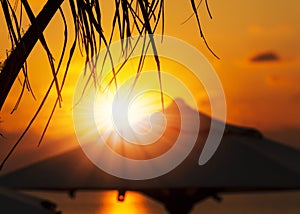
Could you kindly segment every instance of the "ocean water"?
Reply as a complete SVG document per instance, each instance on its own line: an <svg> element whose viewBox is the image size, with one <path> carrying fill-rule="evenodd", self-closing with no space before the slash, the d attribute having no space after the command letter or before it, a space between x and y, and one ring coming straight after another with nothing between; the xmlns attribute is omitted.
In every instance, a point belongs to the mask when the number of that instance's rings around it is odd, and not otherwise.
<svg viewBox="0 0 300 214"><path fill-rule="evenodd" d="M166 214L167 212L162 204L156 201L151 199L144 195L137 192L127 191L124 202L119 202L117 199L117 191L95 191L93 192L77 192L74 199L71 199L66 193L48 192L26 192L26 193L53 201L58 205L59 210L63 211L63 214L143 214ZM248 214L256 213L267 214L280 214L284 213L291 214L300 214L300 191L286 191L284 192L261 193L233 194L220 195L223 199L221 203L217 202L211 198L195 205L191 213L192 214L204 213L217 214L241 214L239 213Z"/></svg>

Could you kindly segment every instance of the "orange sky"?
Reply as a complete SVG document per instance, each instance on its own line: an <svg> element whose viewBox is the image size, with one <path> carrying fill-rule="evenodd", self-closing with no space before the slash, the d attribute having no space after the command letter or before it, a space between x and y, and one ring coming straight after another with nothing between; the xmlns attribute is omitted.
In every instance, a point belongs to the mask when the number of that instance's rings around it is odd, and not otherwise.
<svg viewBox="0 0 300 214"><path fill-rule="evenodd" d="M227 100L227 121L236 124L254 127L262 131L266 136L288 145L300 148L300 110L300 18L299 13L300 1L260 0L241 1L237 0L224 1L220 0L208 1L214 20L209 19L204 7L200 8L204 32L211 47L221 59L217 60L208 51L199 37L196 22L192 19L183 25L181 23L193 13L188 0L166 0L165 16L166 20L165 34L177 37L198 48L212 63L222 82ZM54 90L47 102L47 106L40 115L29 132L8 163L4 171L47 157L73 146L78 146L72 123L72 103L73 89L79 74L84 66L84 58L77 52L70 69L70 74L63 92L63 108L57 109L41 147L36 150L36 145L49 114L56 95ZM20 107L13 115L9 114L13 107L21 88L19 84L15 84L0 114L1 119L0 132L4 134L5 138L0 140L0 157L6 154L34 114L46 90L51 79L51 73L46 56L38 42L28 60L30 79L38 101L34 101L29 93L25 94ZM291 213L299 208L299 193L283 195L281 193L271 197L265 195L252 195L245 197L239 195L228 196L221 206L210 200L206 203L197 204L196 211L205 209L211 212L228 213L245 211L245 207L253 212L262 212L274 209L279 213L286 211ZM63 28L57 13L44 33L54 55L57 59L62 43ZM10 47L2 12L0 12L0 61L5 60L6 52ZM113 1L102 1L103 5L103 23L110 29L109 21L112 15L110 8ZM38 0L28 0L37 15L44 1ZM276 56L276 60L265 61L266 57L261 57L266 53ZM63 6L70 24L70 15L68 6L65 2ZM115 208L116 214L122 205L113 203L117 206L109 206ZM205 99L202 103L204 112L208 112ZM256 62L250 61L256 56L261 55ZM70 28L69 35L73 36Z"/></svg>
<svg viewBox="0 0 300 214"><path fill-rule="evenodd" d="M221 59L218 60L211 55L199 38L195 20L193 19L182 25L183 21L193 13L187 1L177 1L167 0L165 15L166 21L165 34L178 37L196 47L206 55L219 75L222 82L227 100L227 121L236 124L256 127L269 137L287 144L300 148L298 135L300 127L299 117L300 97L299 75L300 63L300 42L299 38L300 32L300 18L298 14L300 3L296 1L291 1L287 4L279 0L271 1L239 1L235 0L227 1L209 1L210 8L213 16L213 20L209 19L204 7L200 8L204 32L210 45ZM9 137L4 141L8 142L3 150L7 150L14 141L16 137L24 128L32 116L48 86L51 77L51 73L45 53L41 50L41 45L37 44L28 60L31 84L37 97L37 101L33 100L29 93L24 96L19 110L12 115L9 114L16 100L21 87L16 82L1 113L2 122L0 128ZM84 66L84 60L77 52L70 69L70 74L63 92L63 108L57 110L45 138L42 150L51 147L51 153L71 145L77 145L73 130L71 111L74 84ZM62 43L63 29L60 18L56 15L46 30L45 35L51 49L57 59ZM28 135L28 139L37 139L47 119L50 110L47 106L36 121ZM3 60L9 47L7 31L5 27L0 27L0 60ZM103 21L108 33L110 28L109 21L112 15L110 3L103 2ZM252 62L251 58L266 53L277 56L277 60ZM29 1L37 14L43 4L42 1ZM51 107L56 95L54 91L47 103ZM69 22L71 21L68 5L63 4ZM23 145L24 148L35 148L35 140L31 140L30 145ZM5 26L2 13L0 15L0 26ZM48 146L49 142L61 145L55 148ZM207 112L207 103L203 100L203 111ZM65 140L71 143L61 142L62 135ZM69 35L73 36L71 27ZM28 25L24 25L25 30Z"/></svg>

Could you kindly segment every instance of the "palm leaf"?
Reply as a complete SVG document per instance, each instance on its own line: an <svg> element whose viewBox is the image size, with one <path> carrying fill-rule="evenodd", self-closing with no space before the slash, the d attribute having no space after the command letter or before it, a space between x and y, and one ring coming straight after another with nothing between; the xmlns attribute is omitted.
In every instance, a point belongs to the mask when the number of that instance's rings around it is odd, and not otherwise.
<svg viewBox="0 0 300 214"><path fill-rule="evenodd" d="M17 78L21 69L25 80L21 81L22 89L19 96L13 111L17 109L26 88L34 95L29 82L26 59L39 39L47 55L52 74L52 80L38 108L22 134L5 158L0 167L2 168L5 163L26 134L45 104L51 90L55 87L57 94L57 98L54 104L38 144L39 146L44 136L57 107L62 101L61 94L76 47L78 47L85 59L86 64L85 73L87 76L84 89L92 80L95 86L101 84L102 70L98 77L96 72L99 57L98 55L102 45L108 48L104 57L104 61L109 61L112 69L113 77L107 86L108 87L113 84L118 89L117 76L128 60L139 42L143 42L143 47L137 67L136 76L131 89L132 91L138 79L143 67L149 47L153 51L157 69L161 93L161 98L162 108L164 111L164 104L159 55L153 36L161 22L162 29L160 33L164 34L164 0L115 0L115 9L112 21L112 29L107 38L104 33L101 21L101 5L99 0L68 0L73 20L75 34L73 42L69 51L66 66L62 80L59 82L58 76L65 54L68 37L66 20L60 6L64 0L48 0L39 14L35 17L27 0L16 1L13 7L8 0L0 0L11 44L11 52L3 64L0 74L0 84L1 88L0 99L0 111L13 84ZM64 36L64 41L59 61L56 66L52 54L46 40L42 33L57 11L59 11L65 27ZM115 34L122 40L121 45L122 53L124 60L122 64L116 70L109 47ZM196 19L200 34L203 39L205 44L214 56L218 58L215 53L211 50L202 31L199 14L197 10L201 2L196 7L195 0L190 0L193 12ZM29 18L31 25L25 34L22 36L22 17L25 13ZM135 34L140 35L133 45L130 39ZM209 8L207 0L205 0L207 10L210 17L212 17ZM18 17L16 11L20 3L20 12ZM148 43L145 42L146 37L150 38ZM104 62L102 62L102 69L103 69ZM84 96L85 88L82 93Z"/></svg>

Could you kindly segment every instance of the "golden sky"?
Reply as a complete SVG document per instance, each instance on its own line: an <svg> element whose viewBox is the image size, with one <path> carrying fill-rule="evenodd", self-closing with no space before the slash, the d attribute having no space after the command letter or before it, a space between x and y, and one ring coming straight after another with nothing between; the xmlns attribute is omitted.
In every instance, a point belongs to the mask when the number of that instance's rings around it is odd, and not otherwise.
<svg viewBox="0 0 300 214"><path fill-rule="evenodd" d="M227 102L227 121L231 123L258 128L267 136L286 144L300 148L299 141L300 119L300 87L298 83L300 76L300 41L299 37L300 33L299 1L292 1L286 2L277 0L227 1L209 1L210 9L214 18L210 20L204 6L199 9L204 32L211 48L222 59L218 60L211 55L200 38L196 23L193 18L184 24L181 24L193 13L188 1L178 0L179 1L167 0L165 6L165 34L184 40L199 49L210 61L219 75L223 85ZM1 151L7 151L18 135L25 127L37 108L51 80L51 73L46 56L38 42L28 59L31 84L38 100L34 101L29 93L25 94L20 107L13 115L9 114L22 87L16 82L1 112L2 122L0 128L7 137L5 146L1 145ZM66 85L63 91L63 107L57 110L45 138L40 150L50 151L48 155L77 144L72 125L72 100L74 85L84 66L84 58L77 52L72 63ZM37 119L22 146L19 150L30 150L35 147L53 104L56 93L53 91L47 105ZM57 14L46 29L45 35L51 50L58 61L62 41L63 29L59 15ZM0 60L3 61L10 47L2 12L0 18ZM109 32L113 1L102 1L104 32ZM36 15L42 6L44 1L32 1L28 1L34 8ZM199 101L201 111L208 113L208 109L206 100ZM72 22L68 6L65 2L63 6L69 23ZM73 37L71 26L69 32L70 37L69 48ZM24 29L29 26L25 24Z"/></svg>
<svg viewBox="0 0 300 214"><path fill-rule="evenodd" d="M209 59L221 79L225 93L227 105L227 122L239 125L255 127L260 130L268 137L294 147L300 148L300 110L300 17L299 13L300 1L294 0L289 1L275 0L249 0L245 1L235 0L224 1L220 0L208 1L214 19L210 20L203 4L199 10L205 35L211 47L220 58L219 61L211 55L200 38L196 23L193 18L184 24L181 24L193 13L188 0L165 0L165 34L176 37L185 41L197 48ZM70 72L63 93L63 106L55 112L42 145L37 149L37 144L50 112L57 93L53 90L43 110L8 163L4 171L30 163L78 145L73 127L72 114L72 102L74 87L78 77L84 67L84 59L77 51L70 68ZM16 82L0 114L1 119L0 132L6 137L0 140L0 157L7 153L26 126L38 107L48 86L51 79L51 72L47 61L47 57L39 42L33 50L28 59L29 76L37 101L33 100L30 93L25 93L19 108L12 116L10 113L22 87ZM283 197L281 193L272 197L256 194L245 197L238 195L227 196L221 207L210 200L205 203L197 204L196 211L206 209L212 212L232 213L232 209L238 213L247 208L251 211L261 212L270 210L280 212L286 211L291 213L299 208L298 203L299 194L292 195L288 194ZM57 13L44 33L50 48L57 60L62 46L63 26ZM0 12L0 62L6 58L6 51L10 49L9 39L2 12ZM113 1L102 1L104 31L109 33ZM199 109L205 113L209 113L207 100L201 94L198 101L200 105ZM104 201L117 214L121 208L124 212L124 206L117 204L114 197L112 201ZM33 7L35 14L39 12L45 1L37 0L28 0ZM134 193L130 193L127 202L131 203L130 213L137 204ZM68 23L72 23L67 2L63 4ZM73 37L72 27L69 27L69 48ZM109 200L117 194L107 192ZM24 29L28 29L28 24L24 24ZM146 200L138 196L138 200ZM88 206L92 199L88 198Z"/></svg>

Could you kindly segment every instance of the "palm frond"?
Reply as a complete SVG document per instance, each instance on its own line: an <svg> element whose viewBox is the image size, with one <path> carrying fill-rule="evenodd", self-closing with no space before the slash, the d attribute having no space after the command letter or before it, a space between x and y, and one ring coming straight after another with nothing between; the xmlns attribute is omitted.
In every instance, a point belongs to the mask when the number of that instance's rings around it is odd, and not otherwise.
<svg viewBox="0 0 300 214"><path fill-rule="evenodd" d="M0 83L1 87L0 100L0 109L1 109L15 80L16 80L20 70L22 69L27 87L30 91L31 88L29 84L28 75L26 67L26 60L29 54L32 50L36 43L39 39L40 32L43 32L46 27L52 18L63 1L64 0L48 0L47 2L37 17L35 22L30 26L25 34L21 38L21 28L17 25L17 21L15 12L10 5L8 0L1 0L1 4L6 23L10 37L12 48L11 52L5 61L2 69L0 75ZM13 22L16 24L14 28Z"/></svg>
<svg viewBox="0 0 300 214"><path fill-rule="evenodd" d="M199 16L195 2L195 0L190 0L193 11L196 17L198 27L200 35L209 51L218 59L219 59L219 58L210 47L202 30L202 29ZM208 8L208 12L211 18L212 18L211 14ZM205 2L206 4L207 9L208 7L208 5L207 0Z"/></svg>
<svg viewBox="0 0 300 214"><path fill-rule="evenodd" d="M106 87L113 85L118 89L117 76L128 60L139 42L143 42L143 47L140 53L140 57L136 72L136 77L131 89L132 90L137 82L145 61L147 53L151 47L156 65L161 93L161 99L162 109L164 110L163 88L161 77L159 54L153 36L161 24L161 34L164 34L164 0L114 0L115 10L113 11L112 28L109 34L105 35L102 24L102 14L100 0L68 0L73 20L74 30L74 39L70 48L63 77L60 82L58 76L65 54L68 38L68 30L65 18L64 13L60 7L64 0L48 0L39 14L35 16L27 0L15 0L13 7L9 0L0 0L11 44L11 51L4 63L1 64L0 81L1 90L0 95L0 111L13 84L17 78L21 69L24 77L24 80L18 79L22 85L22 89L12 112L17 109L23 96L25 89L29 90L34 98L34 94L30 84L26 61L29 54L39 39L47 56L52 75L52 80L37 110L24 131L9 152L0 166L1 169L5 163L28 131L45 104L51 90L55 88L57 94L57 98L54 103L51 112L43 130L38 146L40 145L56 109L57 105L61 105L62 98L61 93L65 83L74 54L77 47L85 58L86 67L84 72L87 76L84 89L81 96L83 96L87 85L92 81L95 86L101 84L102 74L96 71L99 58L98 55L102 46L106 47L106 52L104 57L104 61L109 61L113 75L113 77ZM49 46L43 34L43 32L55 14L59 11L64 24L64 41L58 65L55 62ZM121 48L124 59L121 65L116 70L109 47L116 34L121 40ZM196 19L200 35L207 47L214 56L218 58L209 46L203 33L198 12L198 8L202 1L196 6L195 0L190 0L193 13ZM23 36L22 31L22 22L24 14L29 18L31 25ZM130 38L134 35L139 35L138 39L133 43ZM204 1L209 15L212 19L207 0ZM16 10L20 7L20 11L17 16ZM104 65L102 61L102 70ZM192 16L187 19L188 21Z"/></svg>

